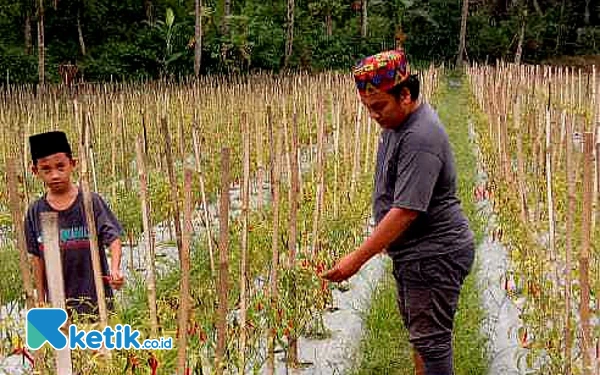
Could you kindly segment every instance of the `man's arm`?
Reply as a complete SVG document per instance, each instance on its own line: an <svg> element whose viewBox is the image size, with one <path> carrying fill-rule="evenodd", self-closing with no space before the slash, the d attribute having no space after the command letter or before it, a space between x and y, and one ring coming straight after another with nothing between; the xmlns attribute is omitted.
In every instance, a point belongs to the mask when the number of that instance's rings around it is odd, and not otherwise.
<svg viewBox="0 0 600 375"><path fill-rule="evenodd" d="M45 274L45 266L44 261L41 257L37 256L33 256L32 259L33 266L35 278L35 282L37 293L37 301L39 306L43 306L45 304L46 300Z"/></svg>
<svg viewBox="0 0 600 375"><path fill-rule="evenodd" d="M333 268L322 275L322 277L330 281L339 282L347 279L353 275L372 257L386 248L407 229L410 224L418 215L417 211L401 208L392 208L384 217L372 233L358 249L340 259L337 264Z"/></svg>
<svg viewBox="0 0 600 375"><path fill-rule="evenodd" d="M124 277L121 271L122 246L121 241L118 237L109 245L111 256L111 276L110 281L111 287L115 289L119 289L123 286L124 282Z"/></svg>

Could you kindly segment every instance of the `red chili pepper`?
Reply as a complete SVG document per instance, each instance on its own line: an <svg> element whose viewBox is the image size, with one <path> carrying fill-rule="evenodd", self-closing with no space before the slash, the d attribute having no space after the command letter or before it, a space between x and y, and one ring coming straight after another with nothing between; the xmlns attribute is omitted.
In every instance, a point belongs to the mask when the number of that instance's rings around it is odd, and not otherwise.
<svg viewBox="0 0 600 375"><path fill-rule="evenodd" d="M159 367L159 363L155 356L151 352L150 357L148 360L148 363L152 371L151 375L157 375L157 368Z"/></svg>
<svg viewBox="0 0 600 375"><path fill-rule="evenodd" d="M521 345L522 347L527 348L528 346L528 333L526 329L525 329L523 334L521 338Z"/></svg>
<svg viewBox="0 0 600 375"><path fill-rule="evenodd" d="M11 354L12 355L22 355L24 359L28 360L33 368L34 366L34 360L30 353L29 353L25 347L16 347Z"/></svg>

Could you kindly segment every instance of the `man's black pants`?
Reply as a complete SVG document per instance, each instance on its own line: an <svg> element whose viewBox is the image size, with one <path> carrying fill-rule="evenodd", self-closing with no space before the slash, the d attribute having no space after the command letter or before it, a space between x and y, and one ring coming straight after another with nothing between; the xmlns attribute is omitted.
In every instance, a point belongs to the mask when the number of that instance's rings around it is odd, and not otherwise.
<svg viewBox="0 0 600 375"><path fill-rule="evenodd" d="M400 311L405 325L409 332L409 341L422 358L425 364L425 375L453 375L453 364L452 335L454 316L457 308L461 287L472 266L474 258L474 249L470 247L456 252L426 259L402 262L394 261L394 275L397 285L397 297Z"/></svg>

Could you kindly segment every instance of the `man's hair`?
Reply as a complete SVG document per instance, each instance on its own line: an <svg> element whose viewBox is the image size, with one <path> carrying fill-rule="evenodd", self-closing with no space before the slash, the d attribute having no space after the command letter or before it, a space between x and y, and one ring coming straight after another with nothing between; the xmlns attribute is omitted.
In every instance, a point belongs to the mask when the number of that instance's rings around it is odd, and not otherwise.
<svg viewBox="0 0 600 375"><path fill-rule="evenodd" d="M420 83L416 74L414 74L409 76L406 80L388 90L388 93L392 95L395 99L399 99L402 92L403 88L407 88L410 93L412 101L416 101L419 97L420 91Z"/></svg>

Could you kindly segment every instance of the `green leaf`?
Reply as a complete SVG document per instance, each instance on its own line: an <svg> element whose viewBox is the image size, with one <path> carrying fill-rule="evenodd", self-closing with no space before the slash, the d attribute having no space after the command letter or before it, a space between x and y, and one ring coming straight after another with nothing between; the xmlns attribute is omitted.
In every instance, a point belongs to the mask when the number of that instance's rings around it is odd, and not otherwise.
<svg viewBox="0 0 600 375"><path fill-rule="evenodd" d="M173 10L171 8L167 8L166 13L166 17L165 22L168 27L171 28L174 22L175 18Z"/></svg>

